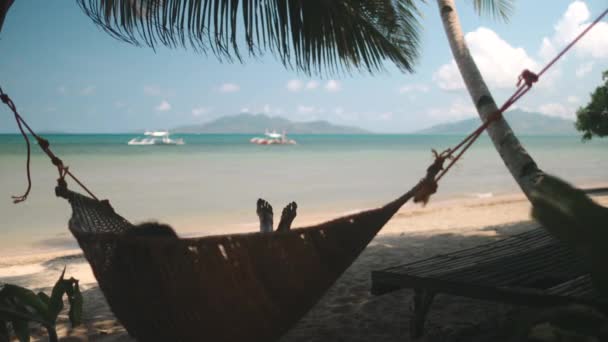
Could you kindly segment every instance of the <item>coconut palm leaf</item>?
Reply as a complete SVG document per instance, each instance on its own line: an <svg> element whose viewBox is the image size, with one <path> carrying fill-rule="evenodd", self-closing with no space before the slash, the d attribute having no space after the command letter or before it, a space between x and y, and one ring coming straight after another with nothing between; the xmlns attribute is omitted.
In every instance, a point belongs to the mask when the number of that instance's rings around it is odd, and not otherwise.
<svg viewBox="0 0 608 342"><path fill-rule="evenodd" d="M489 15L495 18L499 18L507 22L509 18L514 9L514 4L515 0L474 0L473 3L474 7L478 14L482 14Z"/></svg>
<svg viewBox="0 0 608 342"><path fill-rule="evenodd" d="M419 13L414 0L172 0L76 0L83 11L98 25L114 37L135 45L178 47L189 47L199 52L214 54L222 60L240 60L243 55L242 50L246 50L249 55L258 56L264 51L272 51L285 66L309 73L319 73L358 69L373 72L382 69L382 62L390 59L400 70L411 72L419 50Z"/></svg>

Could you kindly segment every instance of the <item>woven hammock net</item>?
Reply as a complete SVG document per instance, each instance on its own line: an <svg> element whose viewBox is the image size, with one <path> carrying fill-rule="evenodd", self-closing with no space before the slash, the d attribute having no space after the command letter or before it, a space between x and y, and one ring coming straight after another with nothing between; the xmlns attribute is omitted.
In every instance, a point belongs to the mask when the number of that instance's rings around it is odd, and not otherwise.
<svg viewBox="0 0 608 342"><path fill-rule="evenodd" d="M107 201L98 201L64 188L57 188L57 195L68 200L72 208L69 228L81 247L112 310L131 336L141 341L271 341L277 339L299 320L350 265L398 209L412 197L412 190L385 206L332 220L315 226L294 229L284 232L239 234L180 239L170 238L151 238L123 234L134 226L114 211Z"/></svg>

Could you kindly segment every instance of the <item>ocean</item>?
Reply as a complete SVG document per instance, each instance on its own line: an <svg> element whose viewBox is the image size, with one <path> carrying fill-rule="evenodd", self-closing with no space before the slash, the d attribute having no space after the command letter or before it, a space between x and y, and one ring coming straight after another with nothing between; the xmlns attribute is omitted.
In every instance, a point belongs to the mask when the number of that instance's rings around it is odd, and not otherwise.
<svg viewBox="0 0 608 342"><path fill-rule="evenodd" d="M412 187L424 174L427 167L433 160L431 149L442 150L457 143L461 136L415 135L292 135L298 145L268 146L253 145L249 141L252 135L176 135L171 138L183 138L187 144L179 146L130 146L126 143L135 136L130 134L102 135L47 135L53 150L98 197L109 199L116 211L133 222L153 220L169 223L183 236L204 235L257 230L256 201L260 196L274 205L275 225L283 207L292 200L298 203L298 215L294 225L381 205ZM25 161L25 143L20 135L0 135L0 271L0 279L44 269L41 263L33 263L26 257L46 252L61 252L78 248L66 229L71 210L65 200L54 196L57 171L34 144L31 169L33 186L28 201L13 205L10 195L20 195L26 188ZM579 186L591 186L608 183L608 139L582 143L579 136L523 136L521 141L543 170L562 177ZM437 201L456 198L490 197L519 191L488 138L484 135L440 183L438 193L431 199ZM15 256L24 256L28 262L16 268L11 262ZM69 183L70 189L79 190L77 184Z"/></svg>

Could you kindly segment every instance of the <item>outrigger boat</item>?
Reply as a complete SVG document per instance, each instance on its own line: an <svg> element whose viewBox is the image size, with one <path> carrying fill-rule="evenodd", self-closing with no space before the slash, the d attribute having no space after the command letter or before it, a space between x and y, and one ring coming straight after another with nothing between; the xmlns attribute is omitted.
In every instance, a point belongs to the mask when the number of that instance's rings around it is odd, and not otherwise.
<svg viewBox="0 0 608 342"><path fill-rule="evenodd" d="M146 131L144 134L145 138L134 138L129 141L127 145L183 145L184 143L183 139L179 138L180 139L171 139L168 131Z"/></svg>
<svg viewBox="0 0 608 342"><path fill-rule="evenodd" d="M281 133L277 133L276 131L270 132L266 129L265 137L255 137L250 140L250 142L255 144L262 145L275 145L273 144L282 145L291 145L296 144L296 141L292 139L288 139L285 132Z"/></svg>

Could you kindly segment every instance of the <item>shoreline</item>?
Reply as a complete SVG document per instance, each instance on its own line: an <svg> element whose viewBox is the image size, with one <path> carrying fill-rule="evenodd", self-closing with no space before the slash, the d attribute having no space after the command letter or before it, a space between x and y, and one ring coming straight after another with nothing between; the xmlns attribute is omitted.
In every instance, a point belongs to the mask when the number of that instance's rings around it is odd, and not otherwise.
<svg viewBox="0 0 608 342"><path fill-rule="evenodd" d="M473 230L482 227L518 222L529 221L529 205L523 193L507 193L489 196L457 195L432 200L425 206L409 202L404 205L377 235L377 237L384 237L410 235L430 235L453 230ZM0 280L24 277L45 270L44 264L50 262L59 262L63 259L71 259L82 256L82 252L66 227L63 239L73 244L73 248L50 247L45 249L36 248L26 249L19 253L0 254ZM253 232L257 231L257 222L232 224L228 226L221 226L201 232L188 229L188 227L197 227L205 219L198 217L184 218L172 226L179 228L178 233L182 238L195 238L200 237ZM355 209L347 211L320 211L297 217L294 226L296 228L311 226L339 217L374 208L370 207L363 209ZM503 208L490 216L482 215L471 215L465 220L458 220L459 214L464 211L473 211L484 208L489 209L498 207ZM608 190L607 183L597 183L578 186L587 190L592 189ZM608 192L590 193L594 199L608 197ZM91 276L87 274L84 278L94 280Z"/></svg>
<svg viewBox="0 0 608 342"><path fill-rule="evenodd" d="M12 265L19 265L68 255L81 253L79 247L69 231L66 224L63 233L35 241L27 246L19 249L0 251L0 280L3 276L2 269ZM392 226L391 222L397 217L408 217L427 212L460 205L469 206L494 206L505 203L525 201L525 196L520 192L510 192L506 191L497 193L476 193L436 195L435 199L431 196L431 201L425 206L411 202L406 203L395 215L395 216L386 226ZM201 231L200 226L205 224L205 217L192 216L177 219L172 222L165 222L176 228L180 237L187 238L254 232L258 231L258 222L254 218L250 222L230 223L224 223ZM364 207L345 210L320 210L302 215L300 210L294 224L294 228L308 227L336 218L375 208L385 203L379 203L375 206ZM608 192L608 183L597 182L593 183L578 184L577 187L591 192L590 196L601 196ZM382 235L388 233L386 227L377 234ZM275 208L275 217L280 212ZM52 241L53 245L47 245L48 241ZM256 213L252 211L252 219ZM386 200L387 204L392 198Z"/></svg>

